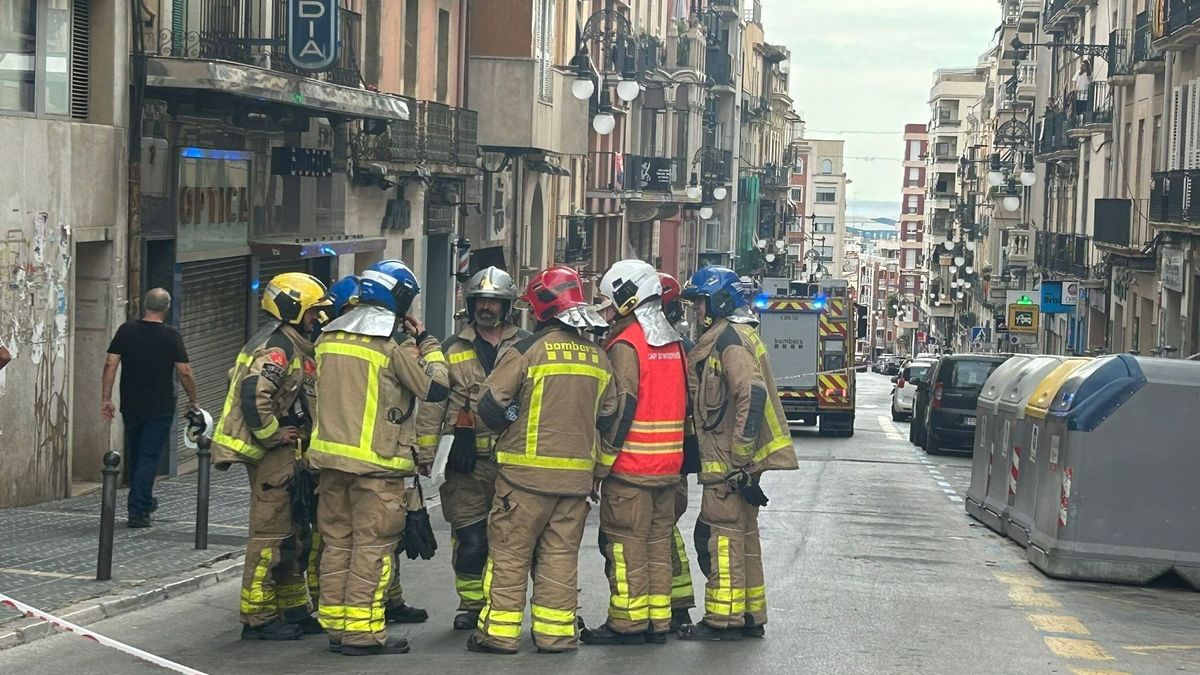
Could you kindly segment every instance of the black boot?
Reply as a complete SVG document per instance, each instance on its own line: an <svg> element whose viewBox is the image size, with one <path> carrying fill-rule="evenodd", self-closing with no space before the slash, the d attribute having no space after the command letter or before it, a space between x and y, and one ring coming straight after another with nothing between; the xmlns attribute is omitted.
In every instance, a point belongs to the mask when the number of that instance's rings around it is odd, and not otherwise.
<svg viewBox="0 0 1200 675"><path fill-rule="evenodd" d="M644 635L645 642L648 644L665 644L667 640L667 633L656 633L648 630Z"/></svg>
<svg viewBox="0 0 1200 675"><path fill-rule="evenodd" d="M341 638L329 638L329 646L328 648L330 652L341 653L342 649L342 645Z"/></svg>
<svg viewBox="0 0 1200 675"><path fill-rule="evenodd" d="M410 651L410 645L406 639L397 637L389 637L383 645L378 644L365 646L357 645L349 645L343 644L340 651L341 655L352 656L381 655L405 654Z"/></svg>
<svg viewBox="0 0 1200 675"><path fill-rule="evenodd" d="M456 615L453 621L453 628L456 630L474 630L477 626L480 612L468 610Z"/></svg>
<svg viewBox="0 0 1200 675"><path fill-rule="evenodd" d="M298 621L291 622L292 624L300 627L304 635L311 635L326 634L325 630L321 625L318 619L312 616L308 616Z"/></svg>
<svg viewBox="0 0 1200 675"><path fill-rule="evenodd" d="M646 640L643 633L624 634L614 630L606 623L595 629L583 629L580 635L580 640L583 644L604 646L617 645L634 645L645 644Z"/></svg>
<svg viewBox="0 0 1200 675"><path fill-rule="evenodd" d="M277 618L263 625L255 627L244 624L241 635L242 640L270 640L277 641L302 639L304 633L299 625L287 623L281 619Z"/></svg>
<svg viewBox="0 0 1200 675"><path fill-rule="evenodd" d="M486 644L479 638L478 633L473 633L468 639L466 643L467 650L471 652L505 655L512 655L517 653L517 649L509 649L501 648Z"/></svg>
<svg viewBox="0 0 1200 675"><path fill-rule="evenodd" d="M686 625L680 628L678 636L681 640L704 641L739 641L744 637L739 629L728 630L724 629L716 629L702 621L699 623Z"/></svg>
<svg viewBox="0 0 1200 675"><path fill-rule="evenodd" d="M681 627L693 623L690 614L690 610L686 609L674 609L671 616L670 629L671 632L677 633Z"/></svg>
<svg viewBox="0 0 1200 675"><path fill-rule="evenodd" d="M385 613L386 621L392 623L424 623L429 617L428 612L424 609L412 607L405 604L386 608Z"/></svg>
<svg viewBox="0 0 1200 675"><path fill-rule="evenodd" d="M756 638L760 639L765 637L765 626L761 625L755 625L753 616L747 612L744 616L744 625L740 630L743 636L751 638Z"/></svg>

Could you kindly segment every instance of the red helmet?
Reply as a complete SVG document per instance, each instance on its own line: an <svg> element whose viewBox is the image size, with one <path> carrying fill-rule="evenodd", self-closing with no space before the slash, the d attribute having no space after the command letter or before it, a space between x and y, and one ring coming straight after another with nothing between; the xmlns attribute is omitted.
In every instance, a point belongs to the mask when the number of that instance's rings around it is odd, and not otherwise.
<svg viewBox="0 0 1200 675"><path fill-rule="evenodd" d="M665 306L679 299L682 291L681 285L677 279L669 274L660 272L659 277L663 290L661 297L661 303Z"/></svg>
<svg viewBox="0 0 1200 675"><path fill-rule="evenodd" d="M540 272L531 279L522 298L528 303L535 318L540 324L555 318L573 308L587 307L589 303L585 300L582 281L577 271L570 267L559 265Z"/></svg>

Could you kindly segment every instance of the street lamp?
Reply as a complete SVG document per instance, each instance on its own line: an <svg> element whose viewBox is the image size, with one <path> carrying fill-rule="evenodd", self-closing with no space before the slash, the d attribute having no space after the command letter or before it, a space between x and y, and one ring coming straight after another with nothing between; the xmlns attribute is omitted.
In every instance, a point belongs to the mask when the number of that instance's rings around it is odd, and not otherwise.
<svg viewBox="0 0 1200 675"><path fill-rule="evenodd" d="M599 113L592 119L592 127L599 135L607 135L613 132L616 125L616 121L614 116L610 98L607 90L602 90L600 96Z"/></svg>
<svg viewBox="0 0 1200 675"><path fill-rule="evenodd" d="M714 213L713 209L708 206L702 206L699 210L699 214L700 218L706 220L712 217Z"/></svg>
<svg viewBox="0 0 1200 675"><path fill-rule="evenodd" d="M1005 210L1010 212L1017 211L1021 206L1021 202L1020 198L1014 195L1010 195L1003 198L1002 202L1002 206Z"/></svg>

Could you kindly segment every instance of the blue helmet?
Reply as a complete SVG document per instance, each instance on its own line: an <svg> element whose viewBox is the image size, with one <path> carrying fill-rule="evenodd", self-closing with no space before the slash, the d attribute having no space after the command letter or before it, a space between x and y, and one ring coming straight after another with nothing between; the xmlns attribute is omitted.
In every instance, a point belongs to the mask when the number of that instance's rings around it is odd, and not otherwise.
<svg viewBox="0 0 1200 675"><path fill-rule="evenodd" d="M358 302L362 304L370 304L386 308L399 316L404 316L420 291L419 283L410 268L400 260L393 259L382 261L371 266L359 276Z"/></svg>
<svg viewBox="0 0 1200 675"><path fill-rule="evenodd" d="M359 276L351 275L343 278L330 287L328 294L333 303L333 314L335 318L358 302L359 282Z"/></svg>
<svg viewBox="0 0 1200 675"><path fill-rule="evenodd" d="M743 291L743 285L737 274L731 269L721 266L710 265L701 268L694 273L689 283L682 291L682 296L685 300L694 301L705 298L707 314L714 317L729 317L738 309L747 305L748 301Z"/></svg>

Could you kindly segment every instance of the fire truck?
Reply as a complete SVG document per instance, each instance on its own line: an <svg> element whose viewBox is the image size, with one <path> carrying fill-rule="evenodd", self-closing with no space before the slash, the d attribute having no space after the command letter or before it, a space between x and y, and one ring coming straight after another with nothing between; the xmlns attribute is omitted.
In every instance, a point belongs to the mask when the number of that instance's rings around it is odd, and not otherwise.
<svg viewBox="0 0 1200 675"><path fill-rule="evenodd" d="M781 294L782 287L763 284L765 289L755 297L754 304L760 320L759 331L769 356L778 390L791 429L819 425L820 436L853 437L855 413L855 346L860 332L865 332L864 308L856 304L845 280L830 280L818 283L789 282L786 294Z"/></svg>

